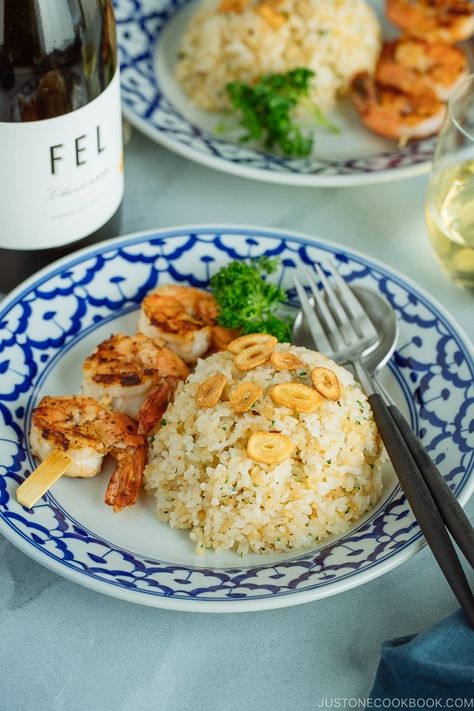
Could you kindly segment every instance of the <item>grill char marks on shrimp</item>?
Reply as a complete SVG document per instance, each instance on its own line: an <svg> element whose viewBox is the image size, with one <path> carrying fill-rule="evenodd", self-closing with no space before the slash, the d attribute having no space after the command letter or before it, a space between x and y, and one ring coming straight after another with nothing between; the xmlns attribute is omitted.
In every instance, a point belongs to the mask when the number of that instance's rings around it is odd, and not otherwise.
<svg viewBox="0 0 474 711"><path fill-rule="evenodd" d="M83 367L83 376L82 392L107 403L116 410L122 411L134 419L138 419L141 431L147 433L153 425L153 407L157 405L159 392L169 402L179 382L187 377L189 369L180 357L161 342L155 341L140 332L131 337L119 333L112 336L98 345L94 353L85 360ZM155 423L162 417L163 411L161 405L155 412Z"/></svg>

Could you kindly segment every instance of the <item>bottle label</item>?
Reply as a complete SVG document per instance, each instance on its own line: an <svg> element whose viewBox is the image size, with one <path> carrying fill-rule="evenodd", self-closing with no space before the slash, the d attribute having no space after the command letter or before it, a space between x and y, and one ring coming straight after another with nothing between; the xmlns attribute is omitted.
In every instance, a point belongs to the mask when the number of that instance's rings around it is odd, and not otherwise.
<svg viewBox="0 0 474 711"><path fill-rule="evenodd" d="M84 238L98 229L110 219L117 209L123 196L123 160L119 73L118 68L113 79L102 93L86 105L70 113L50 119L21 123L0 123L0 212L1 218L0 247L12 249L29 250L56 247Z"/></svg>

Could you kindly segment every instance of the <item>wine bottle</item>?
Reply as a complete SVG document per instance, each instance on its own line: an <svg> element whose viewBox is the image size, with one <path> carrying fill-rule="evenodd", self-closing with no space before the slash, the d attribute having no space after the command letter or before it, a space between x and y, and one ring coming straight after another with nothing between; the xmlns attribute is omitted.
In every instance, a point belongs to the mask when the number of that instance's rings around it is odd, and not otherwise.
<svg viewBox="0 0 474 711"><path fill-rule="evenodd" d="M6 292L39 268L84 245L117 234L123 190L123 158L119 74L112 0L0 0L0 291Z"/></svg>

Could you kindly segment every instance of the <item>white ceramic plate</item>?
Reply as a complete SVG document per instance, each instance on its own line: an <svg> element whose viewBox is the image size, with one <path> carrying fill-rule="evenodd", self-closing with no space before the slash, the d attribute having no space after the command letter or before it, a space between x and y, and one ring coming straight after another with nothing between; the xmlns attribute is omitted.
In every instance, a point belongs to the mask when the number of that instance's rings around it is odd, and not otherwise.
<svg viewBox="0 0 474 711"><path fill-rule="evenodd" d="M123 111L130 123L154 140L182 156L216 169L249 178L291 185L340 187L400 179L428 172L435 147L435 137L413 142L399 149L395 142L377 137L363 127L349 99L341 101L330 117L342 129L338 136L318 130L314 155L306 159L283 158L218 136L214 130L220 117L197 109L183 92L175 78L174 71L181 34L196 6L196 0L114 0L121 64L121 76ZM370 0L382 21L385 37L395 32L383 18L383 0Z"/></svg>
<svg viewBox="0 0 474 711"><path fill-rule="evenodd" d="M117 331L135 332L139 302L158 282L178 282L206 288L210 275L230 260L263 254L278 255L282 259L281 284L288 292L289 305L296 305L292 279L293 271L331 255L348 281L380 291L395 308L401 325L398 348L384 375L384 384L405 411L461 502L465 503L474 486L472 449L468 445L469 427L474 417L474 363L469 344L449 315L420 290L387 267L360 254L306 236L265 229L236 226L202 226L167 229L121 237L70 256L35 275L2 302L0 313L0 419L3 427L0 442L0 531L15 545L42 564L72 580L103 593L144 604L184 610L222 612L246 611L292 605L330 595L364 583L401 563L423 545L420 532L390 467L384 473L384 490L380 502L344 536L328 540L317 548L284 555L250 555L243 558L232 552L209 552L199 557L186 532L174 530L154 518L152 500L143 494L135 507L115 515L103 502L108 472L89 480L61 479L32 511L17 504L14 490L35 466L26 438L33 409L44 394L76 393L80 383L82 362L100 340Z"/></svg>

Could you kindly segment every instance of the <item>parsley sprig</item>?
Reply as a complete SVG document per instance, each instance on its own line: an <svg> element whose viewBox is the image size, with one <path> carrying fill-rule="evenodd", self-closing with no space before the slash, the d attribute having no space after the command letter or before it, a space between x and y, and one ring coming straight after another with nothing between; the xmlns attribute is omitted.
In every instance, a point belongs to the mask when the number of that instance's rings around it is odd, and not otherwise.
<svg viewBox="0 0 474 711"><path fill-rule="evenodd" d="M247 132L240 138L241 142L247 142L251 140L262 141L268 149L277 149L285 155L295 157L305 157L311 153L313 146L313 137L304 133L293 117L294 110L300 103L305 105L315 122L331 131L339 131L309 99L310 83L315 73L307 68L297 68L285 74L269 74L262 77L253 85L238 81L230 82L226 86L232 109L238 113L240 126ZM221 132L228 130L233 126L224 120L216 129Z"/></svg>
<svg viewBox="0 0 474 711"><path fill-rule="evenodd" d="M240 329L243 333L251 333L262 332L272 334L281 342L288 342L291 338L291 331L289 322L280 318L275 313L280 303L284 301L286 297L285 292L275 284L267 280L266 276L276 272L281 260L263 256L256 260L244 261L232 261L227 266L220 269L211 279L211 288L219 307L219 314L218 321L223 327Z"/></svg>

